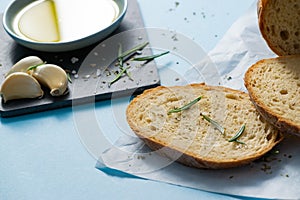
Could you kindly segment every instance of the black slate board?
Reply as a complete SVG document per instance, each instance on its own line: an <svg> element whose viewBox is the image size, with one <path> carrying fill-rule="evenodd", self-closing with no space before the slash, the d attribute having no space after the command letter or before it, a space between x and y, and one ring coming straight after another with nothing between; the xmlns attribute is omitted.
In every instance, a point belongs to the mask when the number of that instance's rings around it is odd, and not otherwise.
<svg viewBox="0 0 300 200"><path fill-rule="evenodd" d="M51 53L35 51L22 46L13 41L6 33L2 25L0 28L0 82L4 82L4 76L11 66L19 60L27 56L33 55L38 56L48 63L56 64L71 72L75 71L77 75L71 73L72 83L69 84L69 94L61 97L50 97L49 91L45 90L45 96L41 99L30 99L14 100L3 103L2 98L0 105L0 113L1 117L9 117L65 107L80 104L120 97L120 96L137 94L148 88L154 87L160 84L158 72L154 60L144 65L132 63L130 70L133 81L127 77L124 77L114 84L109 86L108 82L112 80L118 72L118 68L114 64L114 60L117 56L120 42L124 50L129 49L137 45L147 41L147 34L145 30L139 7L136 0L128 0L128 10L121 24L116 31L103 41L85 48L69 52ZM142 52L148 55L152 53L150 48L147 48Z"/></svg>

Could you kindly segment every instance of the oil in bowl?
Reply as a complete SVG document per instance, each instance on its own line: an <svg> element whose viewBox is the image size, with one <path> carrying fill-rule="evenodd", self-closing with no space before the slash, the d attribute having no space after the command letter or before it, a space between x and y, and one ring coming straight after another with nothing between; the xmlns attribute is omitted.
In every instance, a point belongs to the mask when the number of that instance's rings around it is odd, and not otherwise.
<svg viewBox="0 0 300 200"><path fill-rule="evenodd" d="M20 11L17 15L13 23L13 28L16 33L21 36L31 40L42 42L56 42L60 41L60 29L58 25L58 21L54 1L50 0L43 1L37 1L30 4Z"/></svg>
<svg viewBox="0 0 300 200"><path fill-rule="evenodd" d="M111 25L116 19L119 15L120 11L118 6L115 1L111 0L76 0L68 1L69 3L65 0L54 0L55 2L59 27L61 38L62 41L78 39L94 33Z"/></svg>
<svg viewBox="0 0 300 200"><path fill-rule="evenodd" d="M31 0L26 0L28 3L22 6L20 6L22 0L16 0L6 12L5 12L3 21L5 30L18 42L30 48L37 49L37 50L60 51L70 50L83 47L102 39L114 30L118 26L125 14L127 6L127 1L115 0ZM60 44L59 50L55 47L51 47L51 45ZM6 14L10 11L15 11L14 17L12 14ZM11 25L5 25L10 21ZM16 9L19 5L20 9Z"/></svg>

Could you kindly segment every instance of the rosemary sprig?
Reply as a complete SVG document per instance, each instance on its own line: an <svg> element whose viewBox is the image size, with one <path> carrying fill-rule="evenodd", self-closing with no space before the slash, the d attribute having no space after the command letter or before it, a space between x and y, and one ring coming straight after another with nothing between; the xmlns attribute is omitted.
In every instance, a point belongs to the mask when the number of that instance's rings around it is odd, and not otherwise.
<svg viewBox="0 0 300 200"><path fill-rule="evenodd" d="M244 131L246 127L245 123L239 130L232 138L227 141L231 142L235 142L243 144L245 144L245 143L238 140L238 139L242 134Z"/></svg>
<svg viewBox="0 0 300 200"><path fill-rule="evenodd" d="M124 73L126 73L127 69L131 68L129 67L125 67L127 68L123 68L121 72L119 72L115 78L110 82L109 83L109 87L114 83L119 80Z"/></svg>
<svg viewBox="0 0 300 200"><path fill-rule="evenodd" d="M140 57L136 57L131 60L138 61L149 61L159 57L165 55L169 53L169 51L167 51L159 54L148 56Z"/></svg>
<svg viewBox="0 0 300 200"><path fill-rule="evenodd" d="M144 49L149 43L150 42L145 42L143 43L138 45L124 52L123 53L123 49L121 43L119 43L118 56L117 61L118 59L118 64L121 71L115 78L114 80L109 83L109 87L118 80L119 80L124 73L128 76L130 80L134 80L133 79L130 73L127 69L130 67L124 68L124 61L130 56L140 50ZM170 52L165 52L163 53L151 56L137 58L132 60L141 61L145 61L152 60L156 58L166 54Z"/></svg>
<svg viewBox="0 0 300 200"><path fill-rule="evenodd" d="M129 50L122 53L121 54L119 50L118 61L121 57L123 59L128 56L132 54L137 52L137 51L141 50L149 44L149 42L145 42L145 43L140 44L136 46Z"/></svg>
<svg viewBox="0 0 300 200"><path fill-rule="evenodd" d="M123 57L121 56L122 54L122 45L123 44L119 43L118 56L118 65L123 68Z"/></svg>
<svg viewBox="0 0 300 200"><path fill-rule="evenodd" d="M123 44L119 43L118 56L118 58L120 58L122 54L122 45Z"/></svg>
<svg viewBox="0 0 300 200"><path fill-rule="evenodd" d="M132 81L134 80L132 77L131 73L127 70L125 72L129 79ZM130 68L129 66L128 68Z"/></svg>
<svg viewBox="0 0 300 200"><path fill-rule="evenodd" d="M33 70L37 68L37 67L42 65L47 63L45 62L41 63L38 64L34 65L33 65L27 68L27 71Z"/></svg>
<svg viewBox="0 0 300 200"><path fill-rule="evenodd" d="M70 73L67 72L66 75L67 73L67 78L70 83L72 83L72 79L71 78Z"/></svg>
<svg viewBox="0 0 300 200"><path fill-rule="evenodd" d="M217 122L210 118L208 116L201 113L200 114L204 119L210 123L222 134L226 133L225 132L224 128Z"/></svg>
<svg viewBox="0 0 300 200"><path fill-rule="evenodd" d="M124 57L122 55L122 45L120 42L119 46L118 55L118 64L120 68L120 70L123 70L124 68L124 59L123 61ZM129 70L125 70L126 75L128 76L130 80L134 80L133 79L130 72L127 71Z"/></svg>
<svg viewBox="0 0 300 200"><path fill-rule="evenodd" d="M168 114L181 112L181 111L185 110L189 108L193 105L197 103L197 102L201 100L202 97L200 95L199 97L185 105L179 108L175 108L170 110L169 112L168 110Z"/></svg>

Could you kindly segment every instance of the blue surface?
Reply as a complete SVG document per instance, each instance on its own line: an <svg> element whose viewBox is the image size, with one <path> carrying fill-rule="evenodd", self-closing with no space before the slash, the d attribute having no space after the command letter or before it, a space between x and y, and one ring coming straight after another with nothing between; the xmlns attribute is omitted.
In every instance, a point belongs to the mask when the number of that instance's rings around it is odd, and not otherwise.
<svg viewBox="0 0 300 200"><path fill-rule="evenodd" d="M231 197L147 180L109 175L95 168L96 160L87 150L80 140L71 108L57 110L7 119L1 119L0 130L0 200L61 199L66 200L87 199L91 200L96 199L173 199L235 199ZM138 0L146 26L168 28L189 37L202 46L204 50L209 51L215 46L232 23L248 9L255 0L180 0L165 0L161 1L155 0ZM97 103L95 107L83 106L81 112L108 112L111 105L109 101ZM0 10L2 13L10 0L0 0ZM110 123L101 128L109 134L112 129Z"/></svg>

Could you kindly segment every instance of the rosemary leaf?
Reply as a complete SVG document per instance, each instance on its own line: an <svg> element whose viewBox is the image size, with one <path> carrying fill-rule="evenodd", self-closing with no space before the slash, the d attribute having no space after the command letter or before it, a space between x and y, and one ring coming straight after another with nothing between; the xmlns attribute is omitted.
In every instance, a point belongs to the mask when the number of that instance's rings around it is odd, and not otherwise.
<svg viewBox="0 0 300 200"><path fill-rule="evenodd" d="M122 54L122 45L123 44L119 43L118 56L118 58L120 58Z"/></svg>
<svg viewBox="0 0 300 200"><path fill-rule="evenodd" d="M181 111L185 110L189 108L193 105L197 103L202 98L201 96L199 97L185 105L179 108L175 108L169 111L168 114L181 112Z"/></svg>
<svg viewBox="0 0 300 200"><path fill-rule="evenodd" d="M119 67L121 71L124 70L123 60L121 57L119 60ZM124 73L128 76L130 80L134 80L133 79L130 72L127 71L129 70L125 70L125 72Z"/></svg>
<svg viewBox="0 0 300 200"><path fill-rule="evenodd" d="M70 73L65 73L67 74L67 78L70 83L72 83L72 79L71 78Z"/></svg>
<svg viewBox="0 0 300 200"><path fill-rule="evenodd" d="M205 115L201 113L200 114L204 119L210 123L222 134L224 134L225 131L223 127L217 122Z"/></svg>
<svg viewBox="0 0 300 200"><path fill-rule="evenodd" d="M232 138L227 141L232 142L237 142L242 144L246 144L245 143L238 140L238 139L242 134L244 131L246 127L245 123L239 130Z"/></svg>
<svg viewBox="0 0 300 200"><path fill-rule="evenodd" d="M243 142L238 140L235 140L235 142L242 144L246 145L244 144L247 144Z"/></svg>
<svg viewBox="0 0 300 200"><path fill-rule="evenodd" d="M136 57L131 60L138 61L149 61L159 57L165 55L169 53L169 51L167 51L159 54L148 56L140 57Z"/></svg>
<svg viewBox="0 0 300 200"><path fill-rule="evenodd" d="M110 82L109 83L109 87L114 83L119 80L124 73L126 73L127 69L131 68L129 67L125 68L123 68L121 72L119 72L115 78Z"/></svg>
<svg viewBox="0 0 300 200"><path fill-rule="evenodd" d="M45 62L39 64L33 65L27 68L27 71L33 70L37 68L37 67L42 65L47 63Z"/></svg>
<svg viewBox="0 0 300 200"><path fill-rule="evenodd" d="M134 47L131 49L125 52L121 53L120 54L120 50L119 52L118 59L122 58L122 59L130 55L131 54L136 52L137 51L141 50L149 44L149 42L144 42L146 43L143 43Z"/></svg>
<svg viewBox="0 0 300 200"><path fill-rule="evenodd" d="M122 70L123 67L123 57L121 57L122 53L122 45L123 44L119 43L118 56L118 64Z"/></svg>
<svg viewBox="0 0 300 200"><path fill-rule="evenodd" d="M126 74L131 81L135 80L132 78L132 76L130 72L127 71L129 70L126 70Z"/></svg>

